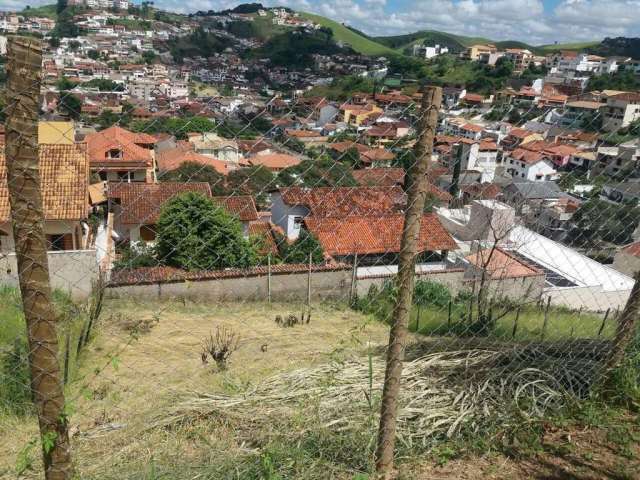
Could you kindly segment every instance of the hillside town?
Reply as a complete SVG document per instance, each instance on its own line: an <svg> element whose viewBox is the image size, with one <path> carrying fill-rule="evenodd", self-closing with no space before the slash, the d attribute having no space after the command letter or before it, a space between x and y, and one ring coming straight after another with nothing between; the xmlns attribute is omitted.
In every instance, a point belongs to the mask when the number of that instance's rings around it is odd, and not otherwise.
<svg viewBox="0 0 640 480"><path fill-rule="evenodd" d="M397 270L408 154L416 141L416 113L422 97L416 79L399 71L393 57L362 55L343 42L333 44L331 53L311 53L301 62L283 62L276 56L254 54L274 40L254 32L275 28L282 38L312 39L332 32L291 9L262 7L250 13L228 12L179 16L156 11L153 16L127 1L73 1L72 35L59 35L61 22L20 12L1 14L1 54L6 55L6 35L25 33L44 37L39 140L47 235L52 251L95 250L99 268L120 281L132 272L121 261L154 245L158 220L163 204L182 192L197 192L213 200L239 221L245 238L259 241L261 253L287 263L282 251L303 233L319 241L323 265L357 264L359 278ZM416 267L432 273L477 269L472 252L493 242L525 267L535 267L545 293L566 293L566 286L595 289L602 296L584 308L600 310L622 303L632 284L628 276L640 261L637 203L640 198L640 91L590 87L592 80L623 75L640 76L639 59L561 50L542 55L523 49L474 44L453 53L444 45L415 45L410 53L428 62L446 57L492 74L507 67L509 80L498 88L481 89L445 82L429 178L431 206L424 216L421 238L424 261ZM6 176L3 156L1 198L5 198L0 249L9 253L15 248L8 216ZM510 223L501 239L474 222L480 217L490 224L494 217ZM591 224L614 218L623 225L615 235L605 235ZM578 299L566 300L571 307L582 307ZM71 179L58 175L62 170L74 172ZM602 277L612 278L610 286L602 286Z"/></svg>

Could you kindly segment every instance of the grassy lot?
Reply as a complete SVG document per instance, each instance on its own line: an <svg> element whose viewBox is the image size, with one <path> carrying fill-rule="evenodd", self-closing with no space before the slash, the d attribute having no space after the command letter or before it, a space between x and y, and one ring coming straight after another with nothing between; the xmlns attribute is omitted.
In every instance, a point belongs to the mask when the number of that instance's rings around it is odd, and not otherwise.
<svg viewBox="0 0 640 480"><path fill-rule="evenodd" d="M82 354L82 367L66 391L72 406L75 461L81 478L162 478L150 476L148 468L166 469L192 460L211 469L227 469L226 464L218 458L221 453L230 463L252 451L252 446L239 444L228 427L212 423L174 432L148 429L150 422L181 397L195 391L227 393L241 391L276 373L311 366L362 354L370 344L378 346L386 341L387 330L385 326L342 307L323 306L313 310L310 324L288 328L278 327L274 321L275 315L299 314L303 306L249 304L233 306L188 303L144 304L115 301L106 303L99 329L100 333ZM37 423L33 417L7 416L0 421L0 479L13 471L20 452L37 434ZM212 366L201 364L201 341L218 325L228 326L240 334L239 348L231 358L227 372L215 372ZM32 456L34 473L39 469L37 451ZM192 478L186 470L184 478ZM208 478L238 478L233 476Z"/></svg>
<svg viewBox="0 0 640 480"><path fill-rule="evenodd" d="M597 46L600 42L598 41L590 41L586 42L577 42L569 43L553 44L545 45L538 47L545 51L550 52L562 50L573 50L578 51L583 50L587 48Z"/></svg>
<svg viewBox="0 0 640 480"><path fill-rule="evenodd" d="M106 479L317 480L370 480L371 454L375 439L380 384L384 371L383 353L389 329L372 316L355 312L342 305L314 305L310 323L283 329L274 323L275 315L300 314L303 305L250 303L234 304L108 300L94 338L81 355L80 365L66 391L71 414L72 447L78 478ZM605 430L589 430L570 422L541 424L522 418L512 440L499 425L483 425L487 433L458 439L438 437L435 447L399 442L399 480L423 480L437 478L497 479L562 478L629 478L638 466L637 432L630 419L615 415L606 423L616 434L608 437ZM0 478L15 478L16 466L28 466L20 478L41 478L38 449L24 450L37 435L36 417L5 414L0 417ZM446 382L462 373L443 361L432 363L428 370L414 363L418 355L459 349L454 339L411 336L408 352L407 389L435 375L434 389L456 398L458 386ZM201 362L201 341L219 326L229 327L240 335L239 348L230 359L226 372ZM362 365L365 372L368 358L372 388L340 390L341 376ZM183 406L197 401L221 401L225 408L206 408L195 415L176 416ZM364 423L352 431L332 420L330 404L344 409L348 421ZM236 406L257 392L268 396L245 411ZM537 319L534 311L521 313L523 330L534 329ZM273 395L265 387L284 377L287 386ZM495 342L483 343L482 338L473 352L495 351ZM321 400L310 388L315 377L319 383ZM329 366L339 367L333 375L317 376ZM589 423L600 425L605 422L590 412ZM364 407L370 417L350 417L350 412L361 412ZM504 455L509 448L527 458ZM0 306L0 320L8 316ZM466 369L474 376L479 373L479 369ZM342 393L326 398L336 388ZM474 358L461 357L465 364ZM168 423L166 418L182 418Z"/></svg>
<svg viewBox="0 0 640 480"><path fill-rule="evenodd" d="M547 328L545 334L545 340L564 340L572 338L597 338L603 319L601 315L587 314L560 308L550 308L548 313ZM469 326L463 319L468 310L465 306L453 305L450 325L448 321L448 308L422 308L414 307L412 311L410 329L425 335L435 335L464 334L468 332ZM527 341L540 339L544 323L544 310L536 307L527 306L522 308L518 317L515 341ZM494 315L499 318L491 336L500 339L511 339L517 314L514 309L505 314L505 309L495 308ZM605 325L600 338L611 338L615 333L614 320L610 315ZM418 322L418 313L420 317Z"/></svg>
<svg viewBox="0 0 640 480"><path fill-rule="evenodd" d="M390 48L368 39L356 33L337 22L321 16L308 13L301 13L302 17L313 21L325 27L331 28L335 40L347 43L356 51L365 55L384 55L397 54L397 52Z"/></svg>

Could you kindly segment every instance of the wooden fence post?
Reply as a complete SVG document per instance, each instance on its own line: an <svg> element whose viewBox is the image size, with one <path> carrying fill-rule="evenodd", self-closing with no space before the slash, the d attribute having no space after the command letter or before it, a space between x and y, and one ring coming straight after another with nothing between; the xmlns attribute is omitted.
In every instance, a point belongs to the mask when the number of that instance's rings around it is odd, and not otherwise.
<svg viewBox="0 0 640 480"><path fill-rule="evenodd" d="M268 254L267 278L267 296L268 302L270 305L272 301L271 280L271 254Z"/></svg>
<svg viewBox="0 0 640 480"><path fill-rule="evenodd" d="M354 260L352 270L352 275L350 288L349 301L352 306L357 298L357 268L358 256L357 251L354 256Z"/></svg>
<svg viewBox="0 0 640 480"><path fill-rule="evenodd" d="M608 308L605 313L603 320L597 334L598 338L601 337L602 334L606 324L606 322L610 312L610 308Z"/></svg>
<svg viewBox="0 0 640 480"><path fill-rule="evenodd" d="M516 311L516 316L515 316L513 328L512 333L512 338L513 340L516 336L517 331L518 327L518 323L520 314L521 308L519 305Z"/></svg>
<svg viewBox="0 0 640 480"><path fill-rule="evenodd" d="M41 438L44 470L46 480L65 480L72 477L72 469L64 394L59 362L55 312L52 300L44 225L43 207L41 194L38 149L38 118L42 55L42 47L39 39L14 36L8 38L8 52L6 98L6 147L7 181L20 288L27 329L32 394L37 411Z"/></svg>
<svg viewBox="0 0 640 480"><path fill-rule="evenodd" d="M381 405L381 411L376 453L376 473L384 480L392 478L394 467L394 454L400 386L408 329L409 316L413 298L413 290L418 239L429 181L427 175L430 166L438 114L442 99L442 89L438 87L428 87L423 94L421 109L421 116L417 130L418 136L414 149L416 161L412 166L406 180L407 194L407 205L401 241L398 272L396 279L398 290L397 299L394 308L387 352L385 377Z"/></svg>
<svg viewBox="0 0 640 480"><path fill-rule="evenodd" d="M311 300L311 295L312 289L311 285L312 267L312 253L309 253L308 266L307 290L307 309L310 310Z"/></svg>
<svg viewBox="0 0 640 480"><path fill-rule="evenodd" d="M548 323L548 314L550 306L551 299L550 295L548 298L547 296L547 303L544 312L544 318L543 325L541 333L541 340L545 339Z"/></svg>

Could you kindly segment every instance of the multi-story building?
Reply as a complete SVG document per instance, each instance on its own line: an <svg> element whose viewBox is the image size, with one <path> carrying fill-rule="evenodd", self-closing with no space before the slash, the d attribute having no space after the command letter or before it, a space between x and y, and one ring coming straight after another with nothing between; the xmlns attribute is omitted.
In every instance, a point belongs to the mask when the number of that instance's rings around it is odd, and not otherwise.
<svg viewBox="0 0 640 480"><path fill-rule="evenodd" d="M607 98L606 106L602 108L603 122L602 129L610 132L616 131L627 126L640 118L640 92L626 92L613 95Z"/></svg>

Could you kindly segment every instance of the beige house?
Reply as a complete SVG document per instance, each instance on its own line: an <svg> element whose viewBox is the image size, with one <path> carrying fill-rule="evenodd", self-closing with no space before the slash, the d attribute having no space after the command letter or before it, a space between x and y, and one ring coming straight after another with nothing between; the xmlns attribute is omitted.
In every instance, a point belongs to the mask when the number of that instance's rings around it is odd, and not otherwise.
<svg viewBox="0 0 640 480"><path fill-rule="evenodd" d="M640 119L640 93L636 92L627 92L607 97L606 106L602 108L603 122L602 129L610 132L626 127L633 122Z"/></svg>
<svg viewBox="0 0 640 480"><path fill-rule="evenodd" d="M239 168L242 158L239 146L235 140L223 138L212 132L204 133L188 133L188 141L193 145L194 151L199 154L215 158L232 165L237 165Z"/></svg>

